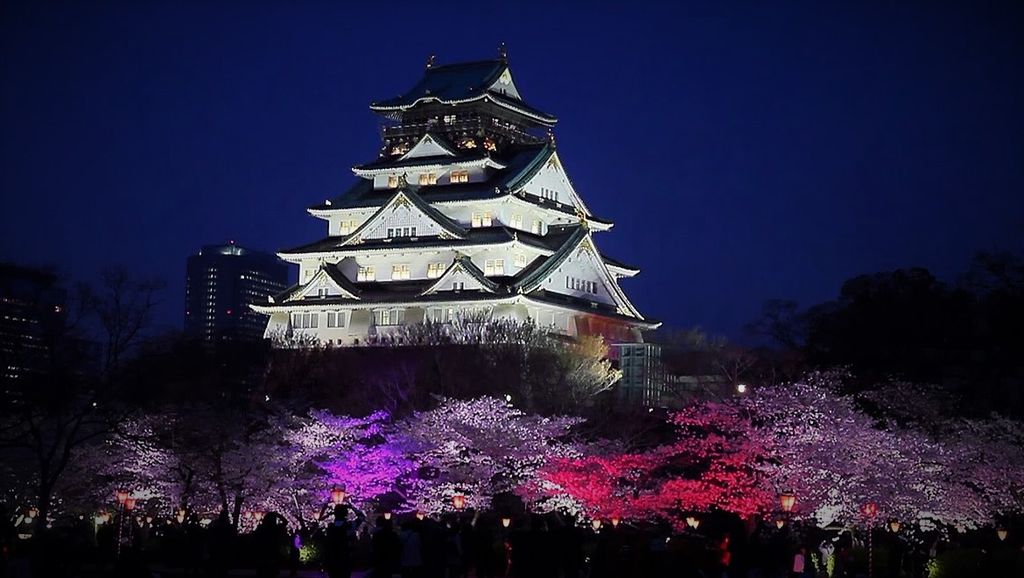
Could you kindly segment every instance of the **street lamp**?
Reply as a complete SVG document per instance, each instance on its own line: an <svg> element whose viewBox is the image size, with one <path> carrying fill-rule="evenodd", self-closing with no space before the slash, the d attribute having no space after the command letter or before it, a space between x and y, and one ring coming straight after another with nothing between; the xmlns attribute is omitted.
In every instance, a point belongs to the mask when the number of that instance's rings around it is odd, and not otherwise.
<svg viewBox="0 0 1024 578"><path fill-rule="evenodd" d="M339 486L336 486L330 490L331 501L333 505L338 505L342 504L347 496L347 494L344 488Z"/></svg>
<svg viewBox="0 0 1024 578"><path fill-rule="evenodd" d="M464 509L466 505L466 497L462 494L455 494L452 498L453 505L455 509L460 511Z"/></svg>
<svg viewBox="0 0 1024 578"><path fill-rule="evenodd" d="M385 511L383 514L383 518L386 520L390 520L392 516L392 513L389 511Z"/></svg>
<svg viewBox="0 0 1024 578"><path fill-rule="evenodd" d="M602 523L600 519L594 519L591 521L591 525L594 531L596 532L600 530L602 525Z"/></svg>
<svg viewBox="0 0 1024 578"><path fill-rule="evenodd" d="M744 383L740 383L736 385L736 389L737 393L741 394L745 394L748 390L748 386Z"/></svg>
<svg viewBox="0 0 1024 578"><path fill-rule="evenodd" d="M686 519L686 524L691 528L696 530L700 526L700 521L697 517L693 516L688 516Z"/></svg>
<svg viewBox="0 0 1024 578"><path fill-rule="evenodd" d="M424 520L425 516L424 512L420 511L417 511L415 515L417 519L421 521Z"/></svg>
<svg viewBox="0 0 1024 578"><path fill-rule="evenodd" d="M786 491L779 495L780 504L782 511L786 513L791 513L795 505L796 495L791 491Z"/></svg>
<svg viewBox="0 0 1024 578"><path fill-rule="evenodd" d="M877 504L873 502L868 502L863 505L862 510L863 514L868 518L868 574L869 578L873 578L873 527L874 519L877 514L878 510Z"/></svg>
<svg viewBox="0 0 1024 578"><path fill-rule="evenodd" d="M901 527L901 523L898 520L894 519L889 522L889 526L890 530L894 533L898 533Z"/></svg>
<svg viewBox="0 0 1024 578"><path fill-rule="evenodd" d="M613 528L617 528L621 520L618 516L611 516L611 521Z"/></svg>
<svg viewBox="0 0 1024 578"><path fill-rule="evenodd" d="M775 524L777 528L777 529L781 530L785 525L786 522L784 518L779 518L775 520Z"/></svg>
<svg viewBox="0 0 1024 578"><path fill-rule="evenodd" d="M507 517L503 517L501 520L501 523L504 528L509 528L511 523L511 518Z"/></svg>
<svg viewBox="0 0 1024 578"><path fill-rule="evenodd" d="M997 528L996 532L997 536L1000 541L1005 541L1008 535L1008 530L1003 527L999 527L1001 528Z"/></svg>

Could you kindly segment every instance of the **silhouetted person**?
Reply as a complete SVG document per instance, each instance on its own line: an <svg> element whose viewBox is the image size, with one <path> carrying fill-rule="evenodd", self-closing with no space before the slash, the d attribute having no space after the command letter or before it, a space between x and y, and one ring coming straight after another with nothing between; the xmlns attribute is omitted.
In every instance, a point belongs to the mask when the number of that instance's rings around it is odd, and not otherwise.
<svg viewBox="0 0 1024 578"><path fill-rule="evenodd" d="M397 535L393 529L391 521L379 516L377 520L377 528L373 536L371 546L372 550L371 559L372 564L371 573L372 578L391 578L397 568L397 562L401 553L402 546Z"/></svg>
<svg viewBox="0 0 1024 578"><path fill-rule="evenodd" d="M210 549L208 566L209 576L217 578L226 576L231 565L235 534L228 512L222 509L216 520L211 524L208 532Z"/></svg>
<svg viewBox="0 0 1024 578"><path fill-rule="evenodd" d="M325 539L325 554L326 568L330 578L350 578L352 570L352 544L354 536L353 528L348 519L348 508L342 504L335 507L333 523L327 528Z"/></svg>
<svg viewBox="0 0 1024 578"><path fill-rule="evenodd" d="M280 569L282 554L288 542L288 536L285 521L277 514L271 511L261 522L253 533L253 542L257 564L256 573L257 578L274 578L278 576Z"/></svg>

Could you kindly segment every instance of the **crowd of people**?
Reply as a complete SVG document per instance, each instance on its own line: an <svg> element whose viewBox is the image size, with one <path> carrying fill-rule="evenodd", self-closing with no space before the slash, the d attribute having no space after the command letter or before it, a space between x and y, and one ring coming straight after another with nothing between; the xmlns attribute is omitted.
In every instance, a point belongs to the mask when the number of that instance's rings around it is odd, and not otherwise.
<svg viewBox="0 0 1024 578"><path fill-rule="evenodd" d="M681 532L666 524L636 525L615 521L581 523L574 518L554 513L505 516L477 511L435 516L407 513L399 515L383 514L370 517L350 505L336 505L319 524L293 525L276 512L263 515L248 531L239 532L226 511L211 520L199 520L194 514L163 523L143 515L115 517L100 525L82 515L76 523L27 536L8 521L3 536L3 565L0 576L113 576L131 578L157 575L226 577L236 568L254 569L258 578L296 575L313 570L334 578L368 577L373 578L614 578L626 577L777 578L859 577L866 574L868 550L848 532L840 534L723 519ZM876 535L872 551L877 577L918 575L935 552L921 553L893 535Z"/></svg>

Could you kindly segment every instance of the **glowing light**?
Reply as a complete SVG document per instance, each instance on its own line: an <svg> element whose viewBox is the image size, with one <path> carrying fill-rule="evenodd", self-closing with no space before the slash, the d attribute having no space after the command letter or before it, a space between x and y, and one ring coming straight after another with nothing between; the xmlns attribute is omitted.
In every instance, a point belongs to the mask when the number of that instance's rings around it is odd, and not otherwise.
<svg viewBox="0 0 1024 578"><path fill-rule="evenodd" d="M616 516L611 517L611 521L613 528L617 528L620 522L620 518Z"/></svg>
<svg viewBox="0 0 1024 578"><path fill-rule="evenodd" d="M455 494L452 499L453 505L456 510L463 510L466 505L466 499L464 495L460 494Z"/></svg>
<svg viewBox="0 0 1024 578"><path fill-rule="evenodd" d="M124 506L125 502L129 496L129 494L127 490L120 489L115 492L115 496L116 500L120 506Z"/></svg>
<svg viewBox="0 0 1024 578"><path fill-rule="evenodd" d="M501 522L503 527L506 528L510 527L511 521L512 520L508 517L502 517Z"/></svg>
<svg viewBox="0 0 1024 578"><path fill-rule="evenodd" d="M347 494L344 488L339 486L333 487L330 493L331 497L331 501L334 505L338 505L342 504L347 496Z"/></svg>
<svg viewBox="0 0 1024 578"><path fill-rule="evenodd" d="M736 390L739 394L743 394L748 391L748 387L746 384L740 383L736 385Z"/></svg>
<svg viewBox="0 0 1024 578"><path fill-rule="evenodd" d="M889 526L890 530L894 533L898 533L901 527L901 523L897 520L894 519L889 522Z"/></svg>
<svg viewBox="0 0 1024 578"><path fill-rule="evenodd" d="M997 537L998 537L1000 541L1005 541L1008 535L1008 530L1005 528L998 528L996 531Z"/></svg>
<svg viewBox="0 0 1024 578"><path fill-rule="evenodd" d="M383 513L383 518L386 520L390 520L392 516L392 513L389 511L387 511Z"/></svg>
<svg viewBox="0 0 1024 578"><path fill-rule="evenodd" d="M780 518L775 521L776 528L781 530L785 525L785 520Z"/></svg>
<svg viewBox="0 0 1024 578"><path fill-rule="evenodd" d="M591 521L591 525L594 531L599 531L602 525L602 523L600 519L595 519Z"/></svg>
<svg viewBox="0 0 1024 578"><path fill-rule="evenodd" d="M862 510L865 516L872 518L877 514L878 507L876 503L872 502L868 502L863 506Z"/></svg>
<svg viewBox="0 0 1024 578"><path fill-rule="evenodd" d="M780 504L783 511L788 513L792 511L794 507L796 498L795 494L791 492L787 491L780 495Z"/></svg>
<svg viewBox="0 0 1024 578"><path fill-rule="evenodd" d="M686 524L691 528L696 529L700 526L700 521L697 517L693 516L688 516L686 519Z"/></svg>

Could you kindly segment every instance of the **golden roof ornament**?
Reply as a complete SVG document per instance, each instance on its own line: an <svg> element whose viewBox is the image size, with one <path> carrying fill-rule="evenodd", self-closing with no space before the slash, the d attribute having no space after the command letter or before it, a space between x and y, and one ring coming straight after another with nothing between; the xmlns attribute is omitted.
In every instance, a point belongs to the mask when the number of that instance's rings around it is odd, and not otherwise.
<svg viewBox="0 0 1024 578"><path fill-rule="evenodd" d="M498 51L499 57L501 61L506 62L508 61L507 48L505 42L501 42Z"/></svg>

